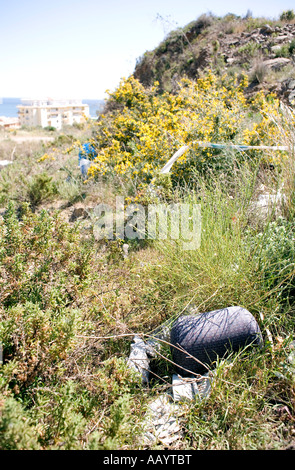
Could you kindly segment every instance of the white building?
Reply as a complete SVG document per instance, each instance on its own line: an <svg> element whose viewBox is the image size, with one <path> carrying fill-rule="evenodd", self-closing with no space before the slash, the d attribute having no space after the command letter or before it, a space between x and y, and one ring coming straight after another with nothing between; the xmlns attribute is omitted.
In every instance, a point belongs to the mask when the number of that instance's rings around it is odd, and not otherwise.
<svg viewBox="0 0 295 470"><path fill-rule="evenodd" d="M75 123L81 123L85 121L85 119L89 117L89 106L78 100L62 100L44 99L38 100L26 99L22 99L22 105L18 105L18 114L21 126L25 126L34 127L39 126L43 127L51 126L60 129L65 125L72 125Z"/></svg>

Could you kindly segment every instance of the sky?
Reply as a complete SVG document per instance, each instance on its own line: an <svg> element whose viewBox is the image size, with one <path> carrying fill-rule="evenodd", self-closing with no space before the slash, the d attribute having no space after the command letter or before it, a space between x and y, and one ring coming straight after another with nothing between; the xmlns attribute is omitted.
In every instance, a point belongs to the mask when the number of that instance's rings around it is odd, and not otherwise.
<svg viewBox="0 0 295 470"><path fill-rule="evenodd" d="M250 0L244 1L228 0L63 0L0 0L0 97L43 98L105 99L107 90L113 91L119 84L121 79L133 73L136 62L146 51L155 49L170 31L185 25L198 18L201 14L210 12L218 16L223 16L230 12L244 17L249 9L253 16L277 19L282 12L289 9L295 9L295 0Z"/></svg>

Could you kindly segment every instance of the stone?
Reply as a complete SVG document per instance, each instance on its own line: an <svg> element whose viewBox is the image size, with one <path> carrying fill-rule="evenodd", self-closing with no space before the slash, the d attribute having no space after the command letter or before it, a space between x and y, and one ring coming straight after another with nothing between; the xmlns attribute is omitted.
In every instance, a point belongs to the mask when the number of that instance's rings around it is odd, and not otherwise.
<svg viewBox="0 0 295 470"><path fill-rule="evenodd" d="M78 219L79 218L86 218L88 217L88 213L86 209L83 207L78 207L74 208L70 217L70 222L72 222Z"/></svg>
<svg viewBox="0 0 295 470"><path fill-rule="evenodd" d="M290 40L290 35L288 34L284 35L278 36L275 38L275 42L278 43L280 43L280 46L282 46L281 42L282 43L283 43L289 40Z"/></svg>
<svg viewBox="0 0 295 470"><path fill-rule="evenodd" d="M260 30L260 33L263 34L271 34L275 32L274 29L275 28L272 28L269 24L265 24L265 26L264 24Z"/></svg>
<svg viewBox="0 0 295 470"><path fill-rule="evenodd" d="M277 69L277 70L287 65L291 62L291 60L287 58L279 57L280 58L276 58L264 61L263 64L264 65L272 69Z"/></svg>

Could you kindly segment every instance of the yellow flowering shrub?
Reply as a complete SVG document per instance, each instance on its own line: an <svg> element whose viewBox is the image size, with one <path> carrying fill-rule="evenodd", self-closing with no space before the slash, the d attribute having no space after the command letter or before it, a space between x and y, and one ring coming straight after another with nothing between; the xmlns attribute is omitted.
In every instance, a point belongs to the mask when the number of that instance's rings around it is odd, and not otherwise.
<svg viewBox="0 0 295 470"><path fill-rule="evenodd" d="M102 115L96 125L93 143L97 150L97 156L89 171L89 177L94 178L98 175L114 174L148 183L180 147L186 144L192 144L191 149L179 158L171 170L172 179L177 180L188 177L193 165L203 171L213 166L216 158L222 152L218 149L202 148L192 142L198 141L255 145L263 144L272 145L278 143L279 136L273 120L269 115L275 116L279 111L279 101L272 96L269 98L260 93L249 104L245 98L244 91L248 84L246 75L241 78L224 76L219 78L209 71L204 77L194 81L182 78L177 94L167 93L159 94L157 82L151 89L146 89L133 76L122 80L119 86L113 93L109 93L108 105L109 111Z"/></svg>

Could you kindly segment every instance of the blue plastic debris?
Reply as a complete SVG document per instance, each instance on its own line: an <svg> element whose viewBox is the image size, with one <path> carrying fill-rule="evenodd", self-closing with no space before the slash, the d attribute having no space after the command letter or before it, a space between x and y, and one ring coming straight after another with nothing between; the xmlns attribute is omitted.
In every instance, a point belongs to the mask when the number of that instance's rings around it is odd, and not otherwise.
<svg viewBox="0 0 295 470"><path fill-rule="evenodd" d="M97 152L94 145L90 143L86 143L84 144L83 144L81 149L80 149L78 158L79 160L79 166L82 176L85 178L87 175L88 170L91 165L91 161L97 156Z"/></svg>

